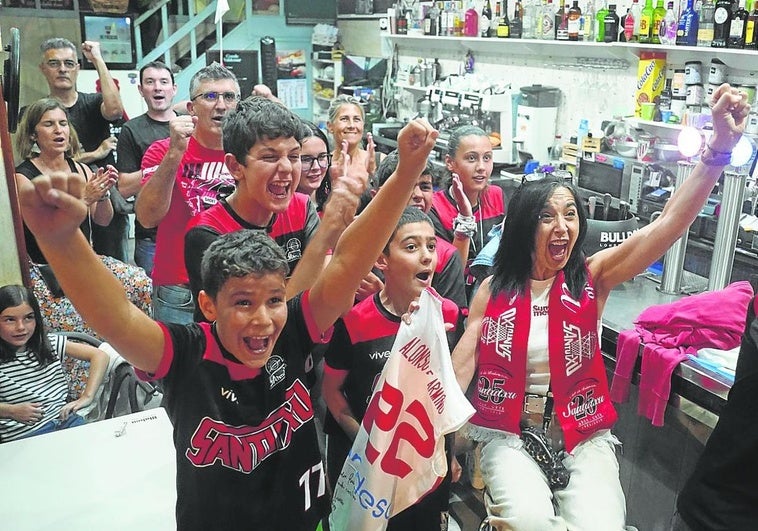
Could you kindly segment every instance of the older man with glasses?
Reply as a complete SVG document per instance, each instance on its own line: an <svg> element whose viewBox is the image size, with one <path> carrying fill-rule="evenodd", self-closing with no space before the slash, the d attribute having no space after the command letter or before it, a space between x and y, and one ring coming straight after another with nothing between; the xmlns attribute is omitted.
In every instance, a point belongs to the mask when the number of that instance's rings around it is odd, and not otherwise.
<svg viewBox="0 0 758 531"><path fill-rule="evenodd" d="M124 110L118 88L111 75L102 56L100 42L86 41L81 45L81 52L85 60L90 62L98 74L100 92L90 93L77 91L77 80L80 67L77 47L70 41L64 38L55 37L43 41L40 46L41 60L39 68L48 83L49 97L59 101L66 109L70 123L77 132L83 153L79 158L81 162L90 165L93 170L110 164L115 166L115 153L117 141L114 131L120 128ZM94 247L97 253L114 257L122 261L127 261L127 216L115 210L113 219L106 227L94 226L92 235Z"/></svg>
<svg viewBox="0 0 758 531"><path fill-rule="evenodd" d="M234 189L235 181L224 163L224 154L221 125L225 115L236 107L240 98L240 87L233 73L215 62L194 74L190 84L190 100L187 104L188 115L177 116L169 121L169 138L152 143L142 158L143 185L135 205L136 217L145 228L158 227L153 272L153 299L154 317L162 321L176 323L192 322L195 303L184 262L184 230L192 217L215 205L221 195L229 195Z"/></svg>

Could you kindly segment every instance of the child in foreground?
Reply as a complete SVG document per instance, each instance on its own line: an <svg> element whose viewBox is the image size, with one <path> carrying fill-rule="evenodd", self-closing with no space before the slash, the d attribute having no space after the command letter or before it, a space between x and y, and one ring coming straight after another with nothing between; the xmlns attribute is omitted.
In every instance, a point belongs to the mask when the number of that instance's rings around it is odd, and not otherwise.
<svg viewBox="0 0 758 531"><path fill-rule="evenodd" d="M46 334L38 302L31 289L18 285L7 285L0 288L0 442L7 442L82 425L86 420L76 412L92 403L103 380L109 361L107 354L101 350L85 344L67 341L66 337L56 334ZM68 401L69 390L67 380L61 365L64 355L89 362L90 367L86 385L80 397L74 400Z"/></svg>
<svg viewBox="0 0 758 531"><path fill-rule="evenodd" d="M314 410L303 379L303 360L315 343L328 341L335 319L352 307L354 293L392 233L438 135L426 121L412 121L398 136L399 167L361 216L352 221L357 202L343 201L345 228L331 261L308 291L285 302L286 260L279 247L262 232L242 231L223 236L208 248L202 267L203 288L197 302L209 322L167 326L153 321L129 303L120 284L104 269L77 229L86 209L80 198L83 182L75 176L59 173L18 182L22 213L64 289L80 312L126 359L149 376L163 379L165 390L164 403L173 425L177 465L177 528L182 530L229 529L315 529L329 508L324 471L314 430Z"/></svg>

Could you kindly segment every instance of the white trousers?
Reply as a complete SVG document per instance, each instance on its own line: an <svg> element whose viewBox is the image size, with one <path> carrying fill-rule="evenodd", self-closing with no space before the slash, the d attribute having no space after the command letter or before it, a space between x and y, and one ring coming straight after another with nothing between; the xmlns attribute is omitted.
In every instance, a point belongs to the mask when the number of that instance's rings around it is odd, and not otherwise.
<svg viewBox="0 0 758 531"><path fill-rule="evenodd" d="M625 499L619 479L619 467L615 452L615 446L621 443L607 430L603 430L580 444L562 461L572 476L567 487L554 493L549 488L545 474L523 448L522 439L512 434L481 444L481 470L489 497L488 512L491 516L490 524L499 531L511 530L520 531L620 531L624 529L626 513Z"/></svg>

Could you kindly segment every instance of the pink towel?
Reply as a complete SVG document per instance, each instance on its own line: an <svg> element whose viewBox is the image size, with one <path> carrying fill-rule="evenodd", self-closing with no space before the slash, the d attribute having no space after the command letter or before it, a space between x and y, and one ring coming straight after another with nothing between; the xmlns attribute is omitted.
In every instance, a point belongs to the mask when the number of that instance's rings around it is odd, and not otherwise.
<svg viewBox="0 0 758 531"><path fill-rule="evenodd" d="M671 386L670 376L678 364L690 353L694 353L700 348L709 347L727 350L738 346L744 329L747 306L754 293L749 283L742 281L731 284L722 290L686 297L669 304L652 306L642 312L635 322L635 329L620 332L617 347L617 363L610 392L613 401L622 402L628 399L630 382L640 344L644 345L640 379L640 400L638 412L650 419L657 426L663 426L663 417Z"/></svg>

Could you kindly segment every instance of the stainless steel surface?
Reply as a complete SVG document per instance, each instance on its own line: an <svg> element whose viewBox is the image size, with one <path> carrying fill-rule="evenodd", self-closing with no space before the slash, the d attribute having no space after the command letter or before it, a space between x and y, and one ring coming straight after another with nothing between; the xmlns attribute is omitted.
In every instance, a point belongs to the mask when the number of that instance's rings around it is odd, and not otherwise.
<svg viewBox="0 0 758 531"><path fill-rule="evenodd" d="M724 288L730 280L734 259L735 246L739 229L738 223L742 208L744 192L747 178L746 173L731 171L724 171L724 188L721 199L721 207L718 219L709 279L709 290L716 290Z"/></svg>
<svg viewBox="0 0 758 531"><path fill-rule="evenodd" d="M663 267L663 275L661 281L660 289L663 293L674 294L680 293L682 289L682 276L688 237L688 232L686 229L683 235L671 246L664 256ZM678 165L677 175L674 184L674 192L678 189L690 175L695 165L689 161L680 161Z"/></svg>

